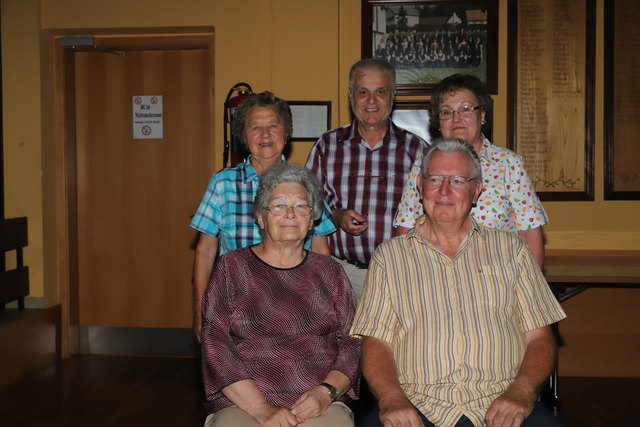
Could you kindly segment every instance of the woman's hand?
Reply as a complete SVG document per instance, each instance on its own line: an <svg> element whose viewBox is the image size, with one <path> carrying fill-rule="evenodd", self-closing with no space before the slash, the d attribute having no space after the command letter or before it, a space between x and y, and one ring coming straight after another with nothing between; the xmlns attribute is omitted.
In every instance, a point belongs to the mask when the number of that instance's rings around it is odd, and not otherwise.
<svg viewBox="0 0 640 427"><path fill-rule="evenodd" d="M300 397L291 408L291 412L296 418L299 424L309 419L317 417L323 414L332 402L331 396L326 388L322 386L317 386L302 394Z"/></svg>
<svg viewBox="0 0 640 427"><path fill-rule="evenodd" d="M274 406L267 403L262 404L252 415L263 427L296 427L299 423L296 416L290 410L286 408Z"/></svg>
<svg viewBox="0 0 640 427"><path fill-rule="evenodd" d="M294 427L299 423L296 418L289 409L281 407L274 406L268 403L253 380L249 379L245 379L233 383L222 389L222 393L233 403L240 409L256 420L261 426L268 427Z"/></svg>

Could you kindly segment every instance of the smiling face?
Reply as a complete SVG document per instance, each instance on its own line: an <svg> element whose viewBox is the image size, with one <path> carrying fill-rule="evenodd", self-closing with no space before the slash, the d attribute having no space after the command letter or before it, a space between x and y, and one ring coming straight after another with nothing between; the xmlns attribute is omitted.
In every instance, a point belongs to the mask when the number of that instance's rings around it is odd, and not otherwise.
<svg viewBox="0 0 640 427"><path fill-rule="evenodd" d="M457 112L462 106L477 107L479 102L474 94L470 91L466 89L462 89L455 92L451 95L445 95L438 111L447 110L457 111L450 120L443 120L439 119L440 130L444 138L450 139L457 138L472 144L477 152L482 144L481 133L482 122L486 114L483 109L476 109L469 117L462 117Z"/></svg>
<svg viewBox="0 0 640 427"><path fill-rule="evenodd" d="M256 216L259 227L264 231L265 241L281 243L302 243L313 226L312 214L306 215L297 214L293 209L287 208L285 213L280 216L274 214L268 210L263 210L259 213ZM309 204L306 190L302 185L295 183L282 183L273 189L267 202L267 206L282 204L289 206L293 206L301 204Z"/></svg>
<svg viewBox="0 0 640 427"><path fill-rule="evenodd" d="M350 90L350 94L351 106L354 114L362 126L369 128L379 128L386 127L388 118L391 112L394 93L392 86L391 77L389 73L366 68L356 72L353 86Z"/></svg>
<svg viewBox="0 0 640 427"><path fill-rule="evenodd" d="M285 146L285 130L284 125L276 110L271 107L255 107L247 114L247 123L245 132L246 138L247 148L254 158L260 161L275 162L279 161Z"/></svg>
<svg viewBox="0 0 640 427"><path fill-rule="evenodd" d="M424 210L431 220L436 223L463 223L468 216L472 206L477 200L482 190L482 184L481 180L468 181L461 189L450 184L446 178L440 186L428 184L423 176L419 176L417 182L423 202ZM467 154L460 152L436 152L432 156L424 176L434 174L446 176L462 176L468 178L473 177L473 163Z"/></svg>

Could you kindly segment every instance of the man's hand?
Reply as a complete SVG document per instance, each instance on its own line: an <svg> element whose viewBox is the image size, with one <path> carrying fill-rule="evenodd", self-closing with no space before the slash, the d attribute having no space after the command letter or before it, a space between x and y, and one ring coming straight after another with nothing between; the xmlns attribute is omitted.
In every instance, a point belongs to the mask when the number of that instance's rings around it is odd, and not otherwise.
<svg viewBox="0 0 640 427"><path fill-rule="evenodd" d="M301 396L294 404L291 408L292 414L296 416L298 422L301 423L309 419L317 417L323 414L332 402L331 397L326 388L322 386L317 386L302 394Z"/></svg>
<svg viewBox="0 0 640 427"><path fill-rule="evenodd" d="M388 342L369 336L363 336L362 343L362 354L361 361L362 371L369 384L371 390L378 401L380 411L378 416L385 427L424 427L420 417L412 404L406 397L399 383L394 360L392 345Z"/></svg>
<svg viewBox="0 0 640 427"><path fill-rule="evenodd" d="M531 414L538 394L538 388L546 379L552 370L555 356L555 341L549 325L524 332L527 346L518 374L505 393L494 401L489 408L485 416L488 427L515 426L520 426L525 418Z"/></svg>
<svg viewBox="0 0 640 427"><path fill-rule="evenodd" d="M502 396L498 397L490 406L486 413L485 417L488 427L519 427L527 416L531 414L537 395L535 391L529 388L519 386L517 383L513 383Z"/></svg>
<svg viewBox="0 0 640 427"><path fill-rule="evenodd" d="M357 236L361 235L368 227L368 223L366 222L366 218L353 209L333 209L332 214L337 225L347 233Z"/></svg>
<svg viewBox="0 0 640 427"><path fill-rule="evenodd" d="M385 427L423 427L423 423L415 408L407 398L403 395L401 396L397 396L379 402L380 410L379 414L380 420Z"/></svg>
<svg viewBox="0 0 640 427"><path fill-rule="evenodd" d="M258 408L252 415L263 427L293 427L297 426L298 422L295 416L286 408L274 406L267 403L265 403Z"/></svg>

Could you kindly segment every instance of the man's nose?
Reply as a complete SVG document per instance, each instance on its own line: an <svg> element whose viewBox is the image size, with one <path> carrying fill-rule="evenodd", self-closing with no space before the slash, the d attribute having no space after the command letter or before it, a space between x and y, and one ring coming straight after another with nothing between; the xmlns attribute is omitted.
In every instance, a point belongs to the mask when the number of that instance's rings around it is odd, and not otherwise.
<svg viewBox="0 0 640 427"><path fill-rule="evenodd" d="M447 178L444 178L442 184L440 185L439 192L441 194L446 194L450 193L451 188L450 187L451 184Z"/></svg>

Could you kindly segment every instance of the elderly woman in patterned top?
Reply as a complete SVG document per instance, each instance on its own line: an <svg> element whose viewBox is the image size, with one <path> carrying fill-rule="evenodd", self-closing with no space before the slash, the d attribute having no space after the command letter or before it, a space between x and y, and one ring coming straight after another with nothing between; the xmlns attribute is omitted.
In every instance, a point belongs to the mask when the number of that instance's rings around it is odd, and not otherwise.
<svg viewBox="0 0 640 427"><path fill-rule="evenodd" d="M348 335L354 316L356 300L347 276L340 265L329 257L305 250L304 240L322 211L322 193L314 177L304 169L296 165L280 164L270 168L262 175L252 210L264 237L261 243L226 253L216 263L203 299L202 367L206 398L207 419L204 426L353 426L353 415L344 402L348 396L355 397L354 387L358 382L359 340Z"/></svg>
<svg viewBox="0 0 640 427"><path fill-rule="evenodd" d="M461 139L471 144L481 160L483 180L483 191L471 214L477 222L494 229L516 232L523 238L534 255L537 263L542 267L544 258L543 236L541 227L547 223L548 219L526 171L522 157L510 150L492 144L482 133L482 128L491 112L492 101L486 86L475 76L455 74L444 79L433 88L431 114L434 124L436 119L443 137L449 139ZM405 185L400 203L394 221L394 226L398 227L398 234L402 234L415 226L417 218L424 213L416 185L416 179L420 172L422 158L418 158L415 162Z"/></svg>

